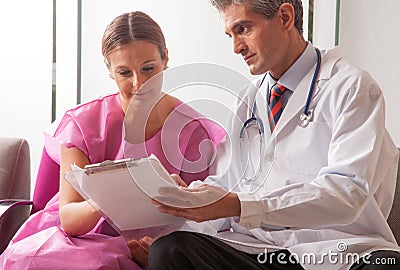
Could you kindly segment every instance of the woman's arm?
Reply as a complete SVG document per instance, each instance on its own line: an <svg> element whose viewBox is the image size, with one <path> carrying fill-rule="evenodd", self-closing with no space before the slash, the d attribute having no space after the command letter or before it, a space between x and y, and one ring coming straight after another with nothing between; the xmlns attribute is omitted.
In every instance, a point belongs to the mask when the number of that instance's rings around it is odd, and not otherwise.
<svg viewBox="0 0 400 270"><path fill-rule="evenodd" d="M90 163L86 155L80 150L76 148L67 148L61 145L60 181L60 201L59 210L61 225L66 233L71 236L77 236L82 235L92 230L99 220L102 215L97 211L86 201L78 193L64 178L65 173L71 170L71 164L75 164L82 167Z"/></svg>

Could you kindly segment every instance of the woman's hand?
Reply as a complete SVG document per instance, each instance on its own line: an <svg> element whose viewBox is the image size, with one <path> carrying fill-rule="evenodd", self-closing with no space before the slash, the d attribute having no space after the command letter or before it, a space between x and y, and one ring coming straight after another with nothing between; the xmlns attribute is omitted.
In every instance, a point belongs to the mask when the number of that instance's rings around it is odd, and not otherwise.
<svg viewBox="0 0 400 270"><path fill-rule="evenodd" d="M139 266L144 267L148 265L148 251L151 245L154 241L154 239L146 236L138 240L130 240L127 244L130 249L132 260L139 265Z"/></svg>

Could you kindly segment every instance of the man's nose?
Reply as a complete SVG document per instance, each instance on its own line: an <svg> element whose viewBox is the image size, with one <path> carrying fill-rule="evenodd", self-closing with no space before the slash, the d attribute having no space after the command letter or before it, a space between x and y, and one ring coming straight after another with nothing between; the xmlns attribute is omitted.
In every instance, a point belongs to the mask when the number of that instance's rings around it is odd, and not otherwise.
<svg viewBox="0 0 400 270"><path fill-rule="evenodd" d="M243 41L239 38L235 37L232 38L233 42L233 50L235 54L241 54L241 52L245 50L245 45Z"/></svg>

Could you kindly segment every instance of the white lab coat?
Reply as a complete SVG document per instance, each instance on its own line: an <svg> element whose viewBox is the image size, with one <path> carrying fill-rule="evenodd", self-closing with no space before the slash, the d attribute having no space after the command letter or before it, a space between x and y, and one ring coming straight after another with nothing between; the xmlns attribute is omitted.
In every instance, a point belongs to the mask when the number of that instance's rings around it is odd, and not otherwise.
<svg viewBox="0 0 400 270"><path fill-rule="evenodd" d="M323 52L321 69L310 107L315 112L312 120L306 128L298 127L299 117L303 110L314 68L306 76L292 95L272 135L269 131L264 97L252 87L247 88L238 100L229 123L229 138L219 147L216 177L209 177L206 181L216 181L227 189L238 193L241 204L241 214L239 222L236 218L223 219L194 225L196 229L222 238L235 248L252 253L277 249L286 248L298 259L305 269L349 269L353 260L349 257L353 253L361 254L380 249L400 250L386 221L392 205L399 154L385 127L384 99L380 88L368 73L352 66L341 58L339 48ZM264 150L262 175L256 187L239 182L243 169L240 163L239 132L243 122L249 117L249 111L256 97L259 117L263 119L267 145ZM249 128L253 156L258 156L259 137L256 129ZM281 230L261 229L272 225L291 228ZM215 233L229 227L233 228L229 231Z"/></svg>

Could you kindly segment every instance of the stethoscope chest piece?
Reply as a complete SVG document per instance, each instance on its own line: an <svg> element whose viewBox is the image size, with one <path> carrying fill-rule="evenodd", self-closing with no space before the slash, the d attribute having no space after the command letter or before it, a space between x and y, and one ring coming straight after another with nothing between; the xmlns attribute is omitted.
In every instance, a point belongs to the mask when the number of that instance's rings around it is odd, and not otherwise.
<svg viewBox="0 0 400 270"><path fill-rule="evenodd" d="M306 115L304 112L300 115L300 119L299 120L298 125L303 128L307 127L309 123L310 122L312 121L313 113L310 109Z"/></svg>

